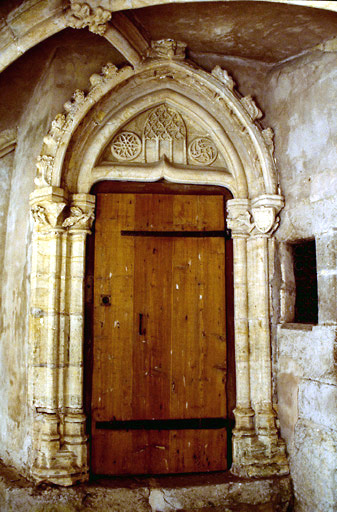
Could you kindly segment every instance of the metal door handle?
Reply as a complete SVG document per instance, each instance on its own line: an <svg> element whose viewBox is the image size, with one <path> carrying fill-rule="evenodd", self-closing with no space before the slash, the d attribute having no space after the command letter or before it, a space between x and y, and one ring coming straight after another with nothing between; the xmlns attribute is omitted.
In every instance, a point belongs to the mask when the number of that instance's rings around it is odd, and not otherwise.
<svg viewBox="0 0 337 512"><path fill-rule="evenodd" d="M144 315L140 313L139 316L139 335L144 335L146 334L146 330L143 326L143 317Z"/></svg>

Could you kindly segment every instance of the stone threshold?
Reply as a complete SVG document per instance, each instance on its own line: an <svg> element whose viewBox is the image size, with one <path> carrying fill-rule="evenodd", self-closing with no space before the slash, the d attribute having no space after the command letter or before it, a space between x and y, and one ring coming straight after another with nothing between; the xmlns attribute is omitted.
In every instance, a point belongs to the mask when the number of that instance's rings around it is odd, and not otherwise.
<svg viewBox="0 0 337 512"><path fill-rule="evenodd" d="M74 512L83 511L118 512L274 512L291 512L292 492L290 476L258 479L246 479L235 477L228 472L203 474L150 477L127 477L95 478L90 482L66 488L41 484L36 486L21 476L14 470L0 463L0 512Z"/></svg>

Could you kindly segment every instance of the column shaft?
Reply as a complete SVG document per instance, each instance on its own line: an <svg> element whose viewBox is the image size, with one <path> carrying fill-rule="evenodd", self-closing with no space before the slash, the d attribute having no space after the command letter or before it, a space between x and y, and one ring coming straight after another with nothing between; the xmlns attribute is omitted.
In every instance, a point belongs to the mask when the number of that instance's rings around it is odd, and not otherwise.
<svg viewBox="0 0 337 512"><path fill-rule="evenodd" d="M233 235L234 269L234 318L235 340L236 381L236 407L235 412L236 424L235 431L246 430L250 431L253 430L253 412L251 408L250 389L249 351L248 312L247 268L247 236L243 235Z"/></svg>

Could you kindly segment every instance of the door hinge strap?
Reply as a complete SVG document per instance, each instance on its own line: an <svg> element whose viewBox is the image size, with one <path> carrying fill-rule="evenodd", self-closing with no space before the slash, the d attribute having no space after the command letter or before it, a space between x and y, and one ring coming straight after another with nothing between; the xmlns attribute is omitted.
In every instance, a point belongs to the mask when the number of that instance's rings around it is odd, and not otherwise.
<svg viewBox="0 0 337 512"><path fill-rule="evenodd" d="M198 429L214 429L233 428L234 424L233 420L226 418L193 418L189 419L179 419L141 420L124 420L102 421L96 421L96 429L119 430L175 430Z"/></svg>
<svg viewBox="0 0 337 512"><path fill-rule="evenodd" d="M175 237L198 238L204 238L208 237L217 238L222 238L229 239L231 235L229 230L202 231L155 231L141 230L137 231L121 230L121 236L146 237Z"/></svg>

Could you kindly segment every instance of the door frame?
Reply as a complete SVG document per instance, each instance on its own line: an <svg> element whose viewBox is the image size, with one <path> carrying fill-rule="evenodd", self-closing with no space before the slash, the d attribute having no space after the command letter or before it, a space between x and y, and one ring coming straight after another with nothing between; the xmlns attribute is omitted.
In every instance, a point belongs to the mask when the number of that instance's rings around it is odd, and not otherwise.
<svg viewBox="0 0 337 512"><path fill-rule="evenodd" d="M271 351L272 295L273 266L277 249L274 235L279 223L278 214L285 204L279 188L277 171L273 154L273 131L269 128L263 129L257 120L263 115L250 96L241 97L232 78L217 65L210 74L186 60L180 47L170 40L157 42L152 49L151 55L136 67L125 66L118 70L112 63L103 67L101 74L92 75L88 93L76 90L71 100L65 104L65 112L56 116L46 136L37 163L36 188L30 197L31 210L33 219L29 343L28 391L32 438L29 464L30 476L35 481L68 485L89 479L88 442L84 409L83 372L84 283L86 237L90 232L95 210L95 196L88 194L93 184L102 180L155 182L163 178L176 183L219 185L229 189L235 197L227 202L227 227L231 229L233 241L236 395L232 473L241 476L264 476L288 474L289 470L284 443L279 434L274 406ZM224 163L214 167L189 163L181 165L164 158L149 164L145 162L100 163L101 156L114 137L133 119L165 103L190 120L207 141L215 145ZM198 132L191 130L191 138Z"/></svg>

